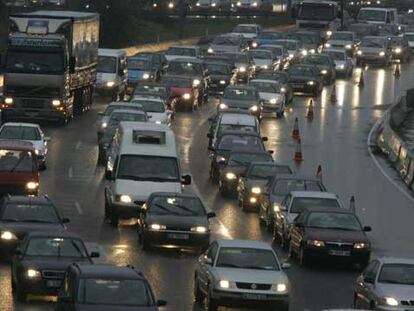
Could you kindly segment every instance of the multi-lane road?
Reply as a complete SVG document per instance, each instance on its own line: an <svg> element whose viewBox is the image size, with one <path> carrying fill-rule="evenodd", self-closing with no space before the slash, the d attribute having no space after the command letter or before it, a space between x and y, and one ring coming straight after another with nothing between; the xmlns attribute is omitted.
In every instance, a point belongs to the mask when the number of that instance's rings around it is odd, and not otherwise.
<svg viewBox="0 0 414 311"><path fill-rule="evenodd" d="M395 97L406 89L414 86L413 64L402 66L401 77L397 80L393 74L393 68L370 68L365 71L365 88L359 88L356 82L359 76L359 69L351 80L336 80L338 102L330 103L331 88L325 88L321 97L314 102L315 114L313 121L307 121L305 117L309 97L296 97L283 119L263 119L262 130L269 138L267 148L275 151L274 156L277 161L290 164L295 170L314 175L319 164L323 166L323 180L329 191L337 193L344 204L348 204L351 194L356 196L356 210L364 225L372 226L373 255L393 255L414 256L414 245L412 241L412 222L414 218L414 200L382 157L369 152L368 141L372 127ZM143 252L137 242L136 226L133 221L122 222L116 230L103 221L104 188L105 182L103 168L97 166L96 124L99 112L107 102L97 99L91 111L76 119L66 127L43 125L47 135L53 137L49 147L48 169L41 173L41 192L49 194L63 215L71 219L69 229L88 241L88 246L100 250L102 257L98 262L109 262L123 265L131 264L143 270L149 278L157 297L168 300L167 310L178 311L203 310L193 304L192 288L196 255L167 250ZM215 111L215 99L211 98L210 103L194 113L178 113L173 126L179 144L183 169L193 175L193 184L185 190L199 193L207 205L217 213L217 218L213 220L213 238L233 238L254 239L272 242L272 237L260 227L257 215L253 213L243 213L234 200L221 198L216 187L209 182L208 175L209 163L206 134L208 119ZM294 260L292 267L288 272L292 285L291 310L318 310L335 307L350 307L353 299L353 283L358 273L357 269L330 264L301 269ZM9 262L0 262L0 310L54 310L51 302L33 301L23 305L14 303L11 292ZM295 144L291 137L294 117L299 118L304 160L298 167L293 161ZM286 259L287 254L275 245L279 257Z"/></svg>

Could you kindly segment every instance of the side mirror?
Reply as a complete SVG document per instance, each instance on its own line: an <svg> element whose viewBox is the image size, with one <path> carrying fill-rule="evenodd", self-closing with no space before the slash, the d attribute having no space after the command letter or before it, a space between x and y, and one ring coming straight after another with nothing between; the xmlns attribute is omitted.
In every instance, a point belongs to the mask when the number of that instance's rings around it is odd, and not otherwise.
<svg viewBox="0 0 414 311"><path fill-rule="evenodd" d="M50 142L51 140L51 138L49 137L44 137L44 141L46 142Z"/></svg>
<svg viewBox="0 0 414 311"><path fill-rule="evenodd" d="M76 58L74 57L70 57L69 60L69 71L70 73L74 73L75 72L76 62Z"/></svg>
<svg viewBox="0 0 414 311"><path fill-rule="evenodd" d="M182 182L180 182L184 185L190 185L192 181L192 177L189 175L183 175L182 178Z"/></svg>
<svg viewBox="0 0 414 311"><path fill-rule="evenodd" d="M373 229L369 226L365 226L363 229L364 232L371 232L372 230Z"/></svg>
<svg viewBox="0 0 414 311"><path fill-rule="evenodd" d="M108 180L114 180L113 172L108 170L105 172L105 178Z"/></svg>
<svg viewBox="0 0 414 311"><path fill-rule="evenodd" d="M61 222L63 223L61 224L69 223L70 221L70 219L68 218L62 218Z"/></svg>
<svg viewBox="0 0 414 311"><path fill-rule="evenodd" d="M207 215L208 218L212 218L216 217L216 213L214 212L208 212Z"/></svg>
<svg viewBox="0 0 414 311"><path fill-rule="evenodd" d="M285 263L282 263L281 268L285 270L286 269L290 269L291 268L291 264L287 262L283 262Z"/></svg>
<svg viewBox="0 0 414 311"><path fill-rule="evenodd" d="M167 305L167 301L163 300L157 300L156 304L158 307L162 307Z"/></svg>
<svg viewBox="0 0 414 311"><path fill-rule="evenodd" d="M100 253L98 252L91 252L90 255L91 258L99 258L100 257Z"/></svg>
<svg viewBox="0 0 414 311"><path fill-rule="evenodd" d="M268 137L262 137L262 140L263 142L267 142L268 141Z"/></svg>

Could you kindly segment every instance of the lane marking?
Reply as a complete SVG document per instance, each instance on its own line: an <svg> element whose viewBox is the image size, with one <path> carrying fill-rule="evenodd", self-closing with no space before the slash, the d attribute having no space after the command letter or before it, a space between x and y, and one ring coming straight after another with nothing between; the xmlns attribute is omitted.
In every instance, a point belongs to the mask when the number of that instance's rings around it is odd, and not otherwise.
<svg viewBox="0 0 414 311"><path fill-rule="evenodd" d="M80 149L82 145L82 141L78 141L76 145L75 144L75 149L78 150Z"/></svg>
<svg viewBox="0 0 414 311"><path fill-rule="evenodd" d="M391 184L395 186L404 196L412 202L414 203L414 199L412 195L403 187L398 183L390 176L387 173L376 158L371 149L371 138L373 134L378 128L380 124L382 119L378 119L370 131L367 140L368 151L374 163L381 172L388 180Z"/></svg>
<svg viewBox="0 0 414 311"><path fill-rule="evenodd" d="M73 168L71 167L69 167L68 172L68 176L71 180L73 177Z"/></svg>
<svg viewBox="0 0 414 311"><path fill-rule="evenodd" d="M79 214L79 215L83 215L83 211L79 202L75 201L75 202L74 204Z"/></svg>

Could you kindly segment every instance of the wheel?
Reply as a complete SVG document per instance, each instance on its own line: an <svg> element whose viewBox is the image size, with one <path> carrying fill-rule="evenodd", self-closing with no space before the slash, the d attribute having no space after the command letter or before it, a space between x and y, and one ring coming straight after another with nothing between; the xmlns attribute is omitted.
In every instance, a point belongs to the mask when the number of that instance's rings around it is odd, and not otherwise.
<svg viewBox="0 0 414 311"><path fill-rule="evenodd" d="M303 267L308 265L308 259L307 257L303 246L301 246L299 253L299 264Z"/></svg>
<svg viewBox="0 0 414 311"><path fill-rule="evenodd" d="M282 118L284 115L284 110L283 110L280 112L276 113L276 117L278 118Z"/></svg>
<svg viewBox="0 0 414 311"><path fill-rule="evenodd" d="M197 275L194 280L194 299L196 303L200 304L202 303L204 298L203 294L200 289L199 286L197 279Z"/></svg>
<svg viewBox="0 0 414 311"><path fill-rule="evenodd" d="M206 311L217 311L218 309L218 305L216 301L211 298L211 294L210 293L207 297L206 306Z"/></svg>
<svg viewBox="0 0 414 311"><path fill-rule="evenodd" d="M140 236L141 249L145 251L148 251L150 248L150 243L148 242L148 238L146 238L144 233L141 233Z"/></svg>

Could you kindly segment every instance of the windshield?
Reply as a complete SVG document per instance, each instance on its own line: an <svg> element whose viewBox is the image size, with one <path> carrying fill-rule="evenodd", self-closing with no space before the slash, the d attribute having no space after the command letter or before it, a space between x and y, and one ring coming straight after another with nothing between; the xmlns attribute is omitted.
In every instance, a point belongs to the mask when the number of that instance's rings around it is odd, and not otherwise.
<svg viewBox="0 0 414 311"><path fill-rule="evenodd" d="M269 51L257 50L253 50L249 52L252 58L261 59L272 59L272 53Z"/></svg>
<svg viewBox="0 0 414 311"><path fill-rule="evenodd" d="M117 58L115 57L104 56L100 56L98 57L97 72L102 73L116 73L117 67Z"/></svg>
<svg viewBox="0 0 414 311"><path fill-rule="evenodd" d="M205 65L208 70L210 74L223 75L227 75L231 73L231 71L228 65L224 64L218 64L206 63Z"/></svg>
<svg viewBox="0 0 414 311"><path fill-rule="evenodd" d="M7 61L6 68L7 72L14 73L29 73L46 74L50 74L54 75L63 73L64 67L63 53L34 52L30 52L16 51L10 50L7 55Z"/></svg>
<svg viewBox="0 0 414 311"><path fill-rule="evenodd" d="M380 10L367 10L361 9L358 14L357 20L360 21L368 21L385 22L386 15L386 11Z"/></svg>
<svg viewBox="0 0 414 311"><path fill-rule="evenodd" d="M161 196L159 197L154 197L149 204L149 207L147 213L151 214L160 215L190 216L205 216L206 214L204 207L199 198L195 198L187 197L169 197Z"/></svg>
<svg viewBox="0 0 414 311"><path fill-rule="evenodd" d="M319 3L314 5L310 4L306 4L304 3L299 6L297 17L299 19L323 20L331 20L335 19L336 16L335 11L335 7L331 5L322 5Z"/></svg>
<svg viewBox="0 0 414 311"><path fill-rule="evenodd" d="M163 77L162 79L162 83L164 83L170 87L185 88L192 88L192 84L193 80L188 78L176 77Z"/></svg>
<svg viewBox="0 0 414 311"><path fill-rule="evenodd" d="M87 253L83 243L80 239L68 238L40 237L34 237L29 240L25 253L25 254L29 256L36 256L59 257L69 257L82 258L87 257Z"/></svg>
<svg viewBox="0 0 414 311"><path fill-rule="evenodd" d="M150 70L150 62L148 59L136 58L128 58L127 64L127 68L130 70L139 70L141 71L146 70Z"/></svg>
<svg viewBox="0 0 414 311"><path fill-rule="evenodd" d="M295 33L291 35L291 38L294 39L298 40L303 43L308 44L316 44L319 42L319 38L317 34L316 37L314 34L310 33Z"/></svg>
<svg viewBox="0 0 414 311"><path fill-rule="evenodd" d="M277 174L290 174L292 173L291 169L287 166L277 165L254 165L250 170L248 176L246 177L253 179L268 179L272 177Z"/></svg>
<svg viewBox="0 0 414 311"><path fill-rule="evenodd" d="M323 198L301 197L297 197L299 198L294 198L290 207L290 213L301 213L304 209L321 208L338 208L340 207L338 201L334 199Z"/></svg>
<svg viewBox="0 0 414 311"><path fill-rule="evenodd" d="M8 150L0 149L0 171L13 172L32 172L36 166L35 158L30 151Z"/></svg>
<svg viewBox="0 0 414 311"><path fill-rule="evenodd" d="M17 126L3 126L0 132L0 139L13 139L22 140L37 141L41 140L41 137L39 132L37 128L33 127Z"/></svg>
<svg viewBox="0 0 414 311"><path fill-rule="evenodd" d="M330 62L328 57L325 57L317 55L310 55L304 58L303 63L307 64L322 65L330 65Z"/></svg>
<svg viewBox="0 0 414 311"><path fill-rule="evenodd" d="M140 107L135 107L131 105L109 105L105 111L104 115L107 116L111 115L115 109L116 110L124 109L131 110L137 110L139 111L144 110Z"/></svg>
<svg viewBox="0 0 414 311"><path fill-rule="evenodd" d="M88 278L86 279L81 279L79 283L77 302L83 304L106 305L141 306L146 307L154 304L151 294L145 281L138 279L102 279Z"/></svg>
<svg viewBox="0 0 414 311"><path fill-rule="evenodd" d="M248 269L267 270L277 271L280 270L279 265L275 257L274 253L270 250L263 249L243 248L221 247L217 260L216 267Z"/></svg>
<svg viewBox="0 0 414 311"><path fill-rule="evenodd" d="M196 50L192 48L173 47L171 47L166 51L165 55L185 56L194 57L196 56Z"/></svg>
<svg viewBox="0 0 414 311"><path fill-rule="evenodd" d="M232 38L233 37L217 37L213 40L212 44L215 45L233 46L239 46L240 44L240 39L236 37Z"/></svg>
<svg viewBox="0 0 414 311"><path fill-rule="evenodd" d="M235 33L251 33L255 34L257 31L257 27L253 26L241 25L239 25L235 27L232 32Z"/></svg>
<svg viewBox="0 0 414 311"><path fill-rule="evenodd" d="M280 91L280 87L278 83L266 82L255 82L253 81L249 83L249 86L257 87L256 88L259 92L270 93L279 93Z"/></svg>
<svg viewBox="0 0 414 311"><path fill-rule="evenodd" d="M324 191L324 190L320 183L316 181L307 181L299 179L281 179L283 180L278 180L274 186L273 190L273 194L279 196L284 196L291 192L292 191Z"/></svg>
<svg viewBox="0 0 414 311"><path fill-rule="evenodd" d="M144 111L148 113L164 113L165 111L165 104L164 106L163 102L157 101L152 101L139 100L135 101L132 102L139 104L140 104L143 108Z"/></svg>
<svg viewBox="0 0 414 311"><path fill-rule="evenodd" d="M251 133L256 133L257 131L257 130L256 126L245 125L241 124L220 124L218 131L219 135L224 132L229 131L233 131Z"/></svg>
<svg viewBox="0 0 414 311"><path fill-rule="evenodd" d="M111 115L108 124L110 125L108 126L113 126L117 125L121 122L124 121L140 122L144 122L148 121L144 113L140 113L124 112L120 112L114 111Z"/></svg>
<svg viewBox="0 0 414 311"><path fill-rule="evenodd" d="M346 213L334 213L314 212L309 215L307 222L307 226L316 228L331 229L336 229L354 231L362 231L361 226L358 220L354 214Z"/></svg>
<svg viewBox="0 0 414 311"><path fill-rule="evenodd" d="M346 58L346 57L345 53L341 52L329 51L325 52L334 60L340 61L344 61Z"/></svg>
<svg viewBox="0 0 414 311"><path fill-rule="evenodd" d="M218 145L218 149L226 150L245 151L253 150L254 151L260 151L264 150L264 146L261 138L256 136L245 136L227 135L223 135Z"/></svg>
<svg viewBox="0 0 414 311"><path fill-rule="evenodd" d="M279 40L275 41L276 46L277 45L281 45L285 47L285 49L292 51L297 49L297 42L293 41Z"/></svg>
<svg viewBox="0 0 414 311"><path fill-rule="evenodd" d="M379 275L378 282L381 283L393 284L410 285L414 285L414 264L384 264Z"/></svg>
<svg viewBox="0 0 414 311"><path fill-rule="evenodd" d="M139 85L135 88L134 92L135 96L137 94L147 93L158 94L162 97L164 97L167 95L167 91L165 86L146 85Z"/></svg>
<svg viewBox="0 0 414 311"><path fill-rule="evenodd" d="M380 48L384 48L385 46L385 39L381 37L377 38L365 38L362 40L361 47L369 47Z"/></svg>
<svg viewBox="0 0 414 311"><path fill-rule="evenodd" d="M129 179L139 181L175 182L180 182L180 178L177 159L170 157L149 156L129 155L122 155L121 158L117 174L117 178L122 179Z"/></svg>
<svg viewBox="0 0 414 311"><path fill-rule="evenodd" d="M390 39L389 37L389 42L390 42L392 46L400 46L402 45L404 41L403 42L403 38L399 37L391 37Z"/></svg>
<svg viewBox="0 0 414 311"><path fill-rule="evenodd" d="M281 33L275 32L263 32L258 35L257 39L269 40L270 39L272 40L285 37L286 36L285 34L280 32Z"/></svg>
<svg viewBox="0 0 414 311"><path fill-rule="evenodd" d="M282 47L278 47L266 45L262 46L261 45L261 49L266 50L272 51L270 52L274 54L272 55L279 56L283 55L283 49Z"/></svg>
<svg viewBox="0 0 414 311"><path fill-rule="evenodd" d="M168 73L180 74L185 75L202 75L203 73L203 69L201 65L201 64L186 62L170 62L170 63L168 67Z"/></svg>
<svg viewBox="0 0 414 311"><path fill-rule="evenodd" d="M289 69L289 74L292 76L303 76L312 77L316 77L317 75L313 69L314 68L309 67L293 66Z"/></svg>
<svg viewBox="0 0 414 311"><path fill-rule="evenodd" d="M255 90L249 89L230 88L226 88L224 92L223 98L227 99L242 100L256 100L257 98L257 94Z"/></svg>
<svg viewBox="0 0 414 311"><path fill-rule="evenodd" d="M236 63L248 64L249 63L249 59L247 55L246 54L236 53L226 53L225 56L231 59Z"/></svg>
<svg viewBox="0 0 414 311"><path fill-rule="evenodd" d="M347 41L353 41L353 37L352 33L337 32L333 32L330 38L330 40Z"/></svg>
<svg viewBox="0 0 414 311"><path fill-rule="evenodd" d="M242 153L238 154L232 154L229 159L227 165L230 166L246 166L250 164L252 162L270 162L272 161L272 157L267 153L257 154L245 154Z"/></svg>
<svg viewBox="0 0 414 311"><path fill-rule="evenodd" d="M33 222L57 223L59 222L59 218L53 206L44 204L36 204L14 203L8 203L4 208L0 220L5 221Z"/></svg>

